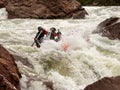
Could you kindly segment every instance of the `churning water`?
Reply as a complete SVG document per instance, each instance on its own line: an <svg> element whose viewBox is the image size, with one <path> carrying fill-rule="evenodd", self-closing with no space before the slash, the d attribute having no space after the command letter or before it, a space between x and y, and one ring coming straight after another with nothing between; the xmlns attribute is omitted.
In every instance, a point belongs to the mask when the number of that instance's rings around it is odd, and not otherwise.
<svg viewBox="0 0 120 90"><path fill-rule="evenodd" d="M107 18L114 16L120 17L120 7L115 6L113 7L85 7L89 14L86 18L87 19L83 19L71 20L73 19L65 20L47 20L25 19L10 19L12 20L7 19L7 14L5 9L0 9L0 44L1 44L7 48L14 56L19 57L19 58L16 59L17 64L21 73L22 73L21 86L22 90L48 90L46 86L42 83L46 80L51 81L53 82L53 86L55 90L83 90L84 87L89 84L103 77L108 76L115 76L120 75L120 41L118 40L110 40L106 37L102 37L96 34L92 34L92 31L95 30L96 26L101 22ZM37 26L43 26L45 29L49 31L49 28L54 27L58 28L62 33L62 40L59 42L53 42L55 41L45 39L43 44L42 42L41 47L42 48L36 48L35 46L31 47L31 45L33 42L34 37L37 31ZM67 44L67 49L68 50L64 51L63 46ZM21 55L22 59L20 59L20 57Z"/></svg>

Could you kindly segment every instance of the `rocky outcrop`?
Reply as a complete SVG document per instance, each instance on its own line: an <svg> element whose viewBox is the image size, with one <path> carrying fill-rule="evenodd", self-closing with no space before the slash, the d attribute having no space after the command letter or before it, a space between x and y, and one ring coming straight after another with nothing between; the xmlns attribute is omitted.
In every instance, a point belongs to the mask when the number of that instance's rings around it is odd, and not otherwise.
<svg viewBox="0 0 120 90"><path fill-rule="evenodd" d="M110 78L106 77L92 84L87 86L84 90L120 90L120 76L116 77L112 77Z"/></svg>
<svg viewBox="0 0 120 90"><path fill-rule="evenodd" d="M8 18L12 19L13 18L29 18L44 19L56 19L71 18L77 19L80 18L84 18L87 13L84 8L83 9L81 5L78 1L74 0L9 0L8 5L7 3L6 9L8 13Z"/></svg>
<svg viewBox="0 0 120 90"><path fill-rule="evenodd" d="M108 19L107 19L99 24L97 27L96 31L92 32L94 33L98 33L103 36L108 37L108 38L113 40L116 39L120 39L120 18L116 17L112 17Z"/></svg>
<svg viewBox="0 0 120 90"><path fill-rule="evenodd" d="M91 5L104 6L120 6L120 0L77 0L83 4L81 5L83 5L86 6L84 5L90 6Z"/></svg>
<svg viewBox="0 0 120 90"><path fill-rule="evenodd" d="M2 8L6 6L7 4L7 0L0 0L0 8Z"/></svg>
<svg viewBox="0 0 120 90"><path fill-rule="evenodd" d="M19 72L16 64L13 57L5 48L0 45L0 70L1 68L0 73L0 90L20 90L19 79L21 78L21 74Z"/></svg>

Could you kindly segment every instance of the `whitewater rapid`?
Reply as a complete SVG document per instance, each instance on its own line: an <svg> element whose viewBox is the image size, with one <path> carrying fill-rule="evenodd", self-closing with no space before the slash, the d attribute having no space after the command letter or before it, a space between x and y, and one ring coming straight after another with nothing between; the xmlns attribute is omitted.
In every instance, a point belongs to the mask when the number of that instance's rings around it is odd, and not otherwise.
<svg viewBox="0 0 120 90"><path fill-rule="evenodd" d="M92 31L95 30L96 26L101 22L107 18L114 16L120 17L120 7L115 6L109 7L111 6L107 7L85 7L85 8L89 14L85 19L81 19L73 20L72 19L66 20L47 20L25 19L10 19L12 20L7 19L7 13L5 9L0 9L0 44L1 44L5 47L14 55L23 57L26 60L22 61L21 60L21 59L16 60L17 66L18 64L19 69L22 74L21 85L22 90L48 90L43 83L42 79L48 80L53 82L53 86L55 90L83 90L85 86L94 82L103 77L108 76L115 76L120 75L120 41L118 40L110 40L106 37L102 37L96 34L92 34ZM60 42L55 42L51 40L45 39L43 44L42 42L41 47L42 48L36 48L35 46L31 47L31 45L33 42L34 37L37 32L37 26L41 26L45 28L45 29L49 31L49 28L54 27L58 28L62 33L62 38ZM67 50L65 51L64 52L63 45L67 44L68 46ZM25 63L22 62L27 62Z"/></svg>

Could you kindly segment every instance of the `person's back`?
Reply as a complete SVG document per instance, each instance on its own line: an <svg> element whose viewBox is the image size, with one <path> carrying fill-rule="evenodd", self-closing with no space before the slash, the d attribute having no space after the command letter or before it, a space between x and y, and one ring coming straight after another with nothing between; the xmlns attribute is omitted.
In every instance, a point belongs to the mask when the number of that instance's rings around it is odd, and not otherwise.
<svg viewBox="0 0 120 90"><path fill-rule="evenodd" d="M35 42L37 47L41 47L40 46L39 44L43 42L44 35L47 35L48 32L44 29L42 27L38 27L38 31L34 39Z"/></svg>
<svg viewBox="0 0 120 90"><path fill-rule="evenodd" d="M44 31L41 31L37 33L36 36L38 36L38 40L39 40L44 37L45 34Z"/></svg>

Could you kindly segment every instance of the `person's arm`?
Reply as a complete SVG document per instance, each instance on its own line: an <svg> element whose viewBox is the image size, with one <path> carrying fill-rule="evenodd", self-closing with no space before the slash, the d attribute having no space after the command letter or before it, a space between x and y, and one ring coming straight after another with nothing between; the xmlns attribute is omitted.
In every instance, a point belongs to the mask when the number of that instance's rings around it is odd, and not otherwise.
<svg viewBox="0 0 120 90"><path fill-rule="evenodd" d="M41 30L39 33L38 31L34 39L36 41L38 41L38 39L40 35L42 32Z"/></svg>
<svg viewBox="0 0 120 90"><path fill-rule="evenodd" d="M44 34L47 35L48 33L48 31L46 30L44 30Z"/></svg>
<svg viewBox="0 0 120 90"><path fill-rule="evenodd" d="M38 39L38 35L39 33L38 31L34 39L34 40Z"/></svg>

